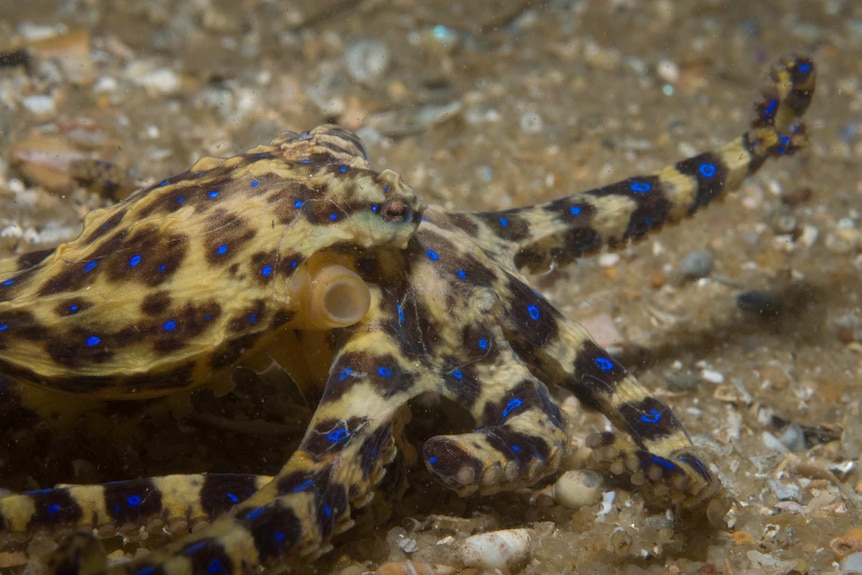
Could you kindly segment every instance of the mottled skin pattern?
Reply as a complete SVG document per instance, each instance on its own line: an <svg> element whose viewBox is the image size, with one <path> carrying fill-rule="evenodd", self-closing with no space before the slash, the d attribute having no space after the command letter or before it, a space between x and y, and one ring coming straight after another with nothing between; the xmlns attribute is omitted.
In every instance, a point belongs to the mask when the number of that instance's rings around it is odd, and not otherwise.
<svg viewBox="0 0 862 575"><path fill-rule="evenodd" d="M325 380L321 399L299 448L274 478L230 475L174 476L97 486L51 489L0 498L0 527L12 534L41 528L110 526L181 517L213 519L211 524L142 558L106 569L117 574L241 573L255 566L310 560L329 549L332 536L351 527L351 509L366 505L395 453L393 435L398 413L412 397L431 391L465 405L477 422L473 433L429 438L422 450L430 474L461 494L488 493L532 484L556 470L568 444L563 417L547 389L556 385L572 392L584 407L600 411L632 440L606 432L589 438L600 463L630 476L650 499L684 514L700 513L723 492L669 407L650 395L579 326L563 316L531 288L521 270L542 271L607 247L618 247L683 218L737 186L770 157L789 154L806 143L801 118L814 92L814 64L805 58L788 57L777 63L748 133L715 152L702 154L653 173L535 206L492 213L448 213L438 206L425 207L395 173L371 171L360 143L352 133L326 125L304 134L289 133L229 160L203 159L190 171L88 217L81 237L52 251L4 265L22 270L0 276L0 372L46 389L107 397L148 397L198 385L263 347L302 385ZM302 269L339 265L359 275L371 302L361 319L338 328L319 329L304 310L304 284L291 282ZM105 561L90 537L75 536L47 562L55 572L102 572Z"/></svg>

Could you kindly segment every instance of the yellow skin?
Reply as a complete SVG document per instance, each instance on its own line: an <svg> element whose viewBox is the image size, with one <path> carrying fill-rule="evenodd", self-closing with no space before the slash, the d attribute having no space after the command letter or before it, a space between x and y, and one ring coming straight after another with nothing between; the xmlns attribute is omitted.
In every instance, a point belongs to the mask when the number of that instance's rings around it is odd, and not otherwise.
<svg viewBox="0 0 862 575"><path fill-rule="evenodd" d="M396 173L372 171L360 141L348 131L325 125L303 134L288 133L232 159L203 159L189 171L88 216L81 237L48 253L1 263L0 288L0 373L53 392L128 399L163 395L200 385L263 349L299 382L324 381L322 397L299 448L274 478L221 475L170 476L97 486L63 487L0 498L0 527L11 534L64 526L83 529L182 517L212 519L213 523L145 557L106 569L110 573L240 573L256 565L308 560L328 550L332 536L351 527L351 509L366 505L394 455L397 415L411 398L432 391L465 405L477 422L474 433L431 437L422 449L430 474L460 494L488 493L532 484L556 470L569 442L562 415L547 387L567 388L586 408L599 410L632 441L607 432L588 439L600 462L616 473L627 473L651 500L685 514L700 513L723 493L669 407L650 395L577 324L566 318L531 288L521 269L538 272L608 247L618 247L683 218L737 186L769 157L790 154L806 143L801 118L814 92L814 64L805 58L785 57L772 68L772 84L758 105L749 132L715 152L698 155L648 175L530 207L491 213L449 213L438 206L426 207ZM47 563L54 572L103 572L106 563L90 537L71 537Z"/></svg>

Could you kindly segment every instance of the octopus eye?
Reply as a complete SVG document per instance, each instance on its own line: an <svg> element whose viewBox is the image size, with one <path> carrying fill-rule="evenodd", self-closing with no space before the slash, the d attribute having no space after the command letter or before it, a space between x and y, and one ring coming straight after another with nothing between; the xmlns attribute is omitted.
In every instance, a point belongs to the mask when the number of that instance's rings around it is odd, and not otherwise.
<svg viewBox="0 0 862 575"><path fill-rule="evenodd" d="M412 209L401 199L395 198L387 201L382 207L380 213L383 220L389 223L402 223L410 221L412 218Z"/></svg>

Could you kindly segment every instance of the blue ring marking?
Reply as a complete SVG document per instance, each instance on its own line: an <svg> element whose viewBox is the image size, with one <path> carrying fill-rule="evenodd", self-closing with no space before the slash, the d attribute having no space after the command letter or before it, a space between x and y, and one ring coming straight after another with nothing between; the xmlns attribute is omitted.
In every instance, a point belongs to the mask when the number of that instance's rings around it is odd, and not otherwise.
<svg viewBox="0 0 862 575"><path fill-rule="evenodd" d="M160 272L164 272L166 269L166 264L160 264L158 268L158 269Z"/></svg>
<svg viewBox="0 0 862 575"><path fill-rule="evenodd" d="M594 364L600 369L604 371L609 371L614 369L614 362L606 357L601 356L594 359Z"/></svg>
<svg viewBox="0 0 862 575"><path fill-rule="evenodd" d="M265 158L269 155L265 152L261 152L257 154L259 159Z"/></svg>
<svg viewBox="0 0 862 575"><path fill-rule="evenodd" d="M451 373L452 376L459 380L463 379L463 372L459 369L453 369Z"/></svg>
<svg viewBox="0 0 862 575"><path fill-rule="evenodd" d="M210 562L207 569L209 574L216 574L222 572L222 564L220 560L214 557Z"/></svg>
<svg viewBox="0 0 862 575"><path fill-rule="evenodd" d="M335 443L343 441L350 437L351 433L345 429L338 429L333 431L332 431L327 434L327 439Z"/></svg>
<svg viewBox="0 0 862 575"><path fill-rule="evenodd" d="M200 542L194 543L188 546L181 551L185 554L192 554L204 548L206 544L205 540Z"/></svg>
<svg viewBox="0 0 862 575"><path fill-rule="evenodd" d="M389 192L391 190L391 186L387 185L385 185L383 189L385 192Z"/></svg>
<svg viewBox="0 0 862 575"><path fill-rule="evenodd" d="M248 518L253 520L260 516L263 512L265 508L263 507L258 507L249 513Z"/></svg>
<svg viewBox="0 0 862 575"><path fill-rule="evenodd" d="M93 347L97 345L101 342L101 340L98 336L92 335L85 340L85 344L89 347Z"/></svg>
<svg viewBox="0 0 862 575"><path fill-rule="evenodd" d="M771 100L764 111L765 116L772 116L775 112L777 108L778 104L778 100Z"/></svg>
<svg viewBox="0 0 862 575"><path fill-rule="evenodd" d="M513 451L517 453L521 451L521 450L520 446L516 445L511 445L512 452Z"/></svg>
<svg viewBox="0 0 862 575"><path fill-rule="evenodd" d="M9 279L1 283L0 285L7 287L12 285L15 283L15 279Z"/></svg>
<svg viewBox="0 0 862 575"><path fill-rule="evenodd" d="M135 575L153 575L155 572L155 568L151 566L145 566L140 568L135 571Z"/></svg>
<svg viewBox="0 0 862 575"><path fill-rule="evenodd" d="M228 246L223 244L224 245L220 245L215 252L219 255L224 255L228 250Z"/></svg>
<svg viewBox="0 0 862 575"><path fill-rule="evenodd" d="M435 251L431 249L427 249L426 252L427 256L433 261L438 261L439 259L439 254Z"/></svg>
<svg viewBox="0 0 862 575"><path fill-rule="evenodd" d="M502 227L507 227L509 223L507 219L505 217L501 216L498 219L499 222Z"/></svg>
<svg viewBox="0 0 862 575"><path fill-rule="evenodd" d="M423 222L430 222L430 220L426 215L422 215L421 220Z"/></svg>
<svg viewBox="0 0 862 575"><path fill-rule="evenodd" d="M166 321L163 325L163 329L166 331L172 331L176 329L177 325L175 320L171 319Z"/></svg>
<svg viewBox="0 0 862 575"><path fill-rule="evenodd" d="M396 306L398 317L399 324L403 324L405 320L405 316L404 311L401 305L397 304L396 305Z"/></svg>
<svg viewBox="0 0 862 575"><path fill-rule="evenodd" d="M86 273L90 272L93 269L99 264L96 260L92 260L85 266L83 271Z"/></svg>
<svg viewBox="0 0 862 575"><path fill-rule="evenodd" d="M378 374L382 377L387 378L391 376L393 371L389 368L385 366L381 366L377 368L377 370Z"/></svg>
<svg viewBox="0 0 862 575"><path fill-rule="evenodd" d="M651 409L648 413L641 414L640 419L643 422L649 424L654 424L658 423L661 419L661 412L655 409Z"/></svg>
<svg viewBox="0 0 862 575"><path fill-rule="evenodd" d="M665 468L671 470L676 470L677 466L671 462L664 458L657 456L653 456L649 458L652 462L656 463Z"/></svg>
<svg viewBox="0 0 862 575"><path fill-rule="evenodd" d="M142 500L141 496L139 495L131 495L127 497L127 502L130 506L135 507L141 504Z"/></svg>
<svg viewBox="0 0 862 575"><path fill-rule="evenodd" d="M436 456L433 456L428 458L428 462L432 465L436 464L438 460Z"/></svg>
<svg viewBox="0 0 862 575"><path fill-rule="evenodd" d="M162 180L164 181L160 182L159 187L163 187L168 185L169 183L169 181L167 180Z"/></svg>
<svg viewBox="0 0 862 575"><path fill-rule="evenodd" d="M478 341L478 347L483 350L487 350L488 346L488 340L485 338L480 338Z"/></svg>
<svg viewBox="0 0 862 575"><path fill-rule="evenodd" d="M581 214L583 209L579 206L571 206L569 209L569 213L573 216L577 216Z"/></svg>
<svg viewBox="0 0 862 575"><path fill-rule="evenodd" d="M324 513L327 518L331 516L331 509L329 505L325 505L323 509Z"/></svg>
<svg viewBox="0 0 862 575"><path fill-rule="evenodd" d="M811 68L811 64L807 62L800 64L800 65L798 69L801 73L806 74Z"/></svg>
<svg viewBox="0 0 862 575"><path fill-rule="evenodd" d="M206 320L204 321L210 321L212 319L212 315L211 314L207 314L204 319Z"/></svg>
<svg viewBox="0 0 862 575"><path fill-rule="evenodd" d="M138 265L141 261L142 257L140 254L136 254L131 257L129 261L129 265L130 267L134 267Z"/></svg>
<svg viewBox="0 0 862 575"><path fill-rule="evenodd" d="M78 311L79 307L77 304L71 304L68 309L70 312L74 312Z"/></svg>
<svg viewBox="0 0 862 575"><path fill-rule="evenodd" d="M185 198L184 196L179 196L176 201L181 204L182 203L184 202Z"/></svg>
<svg viewBox="0 0 862 575"><path fill-rule="evenodd" d="M304 203L303 201L298 199L293 203L294 207L298 209L302 207Z"/></svg>
<svg viewBox="0 0 862 575"><path fill-rule="evenodd" d="M313 484L312 480L309 479L300 484L292 489L292 492L300 492L312 486Z"/></svg>
<svg viewBox="0 0 862 575"><path fill-rule="evenodd" d="M273 539L274 537L275 541L279 543L283 541L285 536L283 532L278 531L273 534Z"/></svg>
<svg viewBox="0 0 862 575"><path fill-rule="evenodd" d="M636 193L645 193L651 191L652 187L648 182L642 181L635 181L630 184L629 189Z"/></svg>
<svg viewBox="0 0 862 575"><path fill-rule="evenodd" d="M56 503L52 503L54 504L49 505L47 510L52 515L57 513L61 510L61 506Z"/></svg>
<svg viewBox="0 0 862 575"><path fill-rule="evenodd" d="M373 213L377 213L378 209L378 204L372 204L371 206L371 210Z"/></svg>
<svg viewBox="0 0 862 575"><path fill-rule="evenodd" d="M701 175L706 178L711 178L715 176L717 169L714 164L705 162L698 167L698 170Z"/></svg>
<svg viewBox="0 0 862 575"><path fill-rule="evenodd" d="M522 405L523 401L519 398L514 398L508 402L505 407L502 413L502 417L505 418L513 411Z"/></svg>
<svg viewBox="0 0 862 575"><path fill-rule="evenodd" d="M207 194L209 198L213 199L218 197L220 194L221 193L217 190L212 190Z"/></svg>
<svg viewBox="0 0 862 575"><path fill-rule="evenodd" d="M338 218L339 217L337 213L332 213L329 215L329 219L332 221L336 221Z"/></svg>
<svg viewBox="0 0 862 575"><path fill-rule="evenodd" d="M227 494L226 492L226 496L232 503L236 503L239 501L239 497L232 493L228 492Z"/></svg>
<svg viewBox="0 0 862 575"><path fill-rule="evenodd" d="M456 274L461 280L466 279L467 275L465 271L461 269L460 269L458 270L457 270Z"/></svg>
<svg viewBox="0 0 862 575"><path fill-rule="evenodd" d="M352 369L349 367L347 367L342 369L339 373L338 378L339 382L344 380L352 375Z"/></svg>
<svg viewBox="0 0 862 575"><path fill-rule="evenodd" d="M338 168L340 173L346 173L348 169L349 168L345 165L343 165Z"/></svg>
<svg viewBox="0 0 862 575"><path fill-rule="evenodd" d="M253 312L249 314L248 318L247 318L249 323L256 323L258 319L258 314L255 312Z"/></svg>
<svg viewBox="0 0 862 575"><path fill-rule="evenodd" d="M292 269L296 268L297 264L297 261L295 260L291 260L289 264L289 267Z"/></svg>
<svg viewBox="0 0 862 575"><path fill-rule="evenodd" d="M266 277L270 276L273 270L273 266L269 265L264 265L261 269L260 273L265 277Z"/></svg>
<svg viewBox="0 0 862 575"><path fill-rule="evenodd" d="M250 186L253 188L257 187L260 183L259 181L255 180L250 183Z"/></svg>
<svg viewBox="0 0 862 575"><path fill-rule="evenodd" d="M5 324L0 324L0 332L4 331L8 329L8 324L3 323Z"/></svg>
<svg viewBox="0 0 862 575"><path fill-rule="evenodd" d="M300 161L301 164L311 164L311 160L306 158Z"/></svg>
<svg viewBox="0 0 862 575"><path fill-rule="evenodd" d="M528 304L527 309L529 315L532 320L538 320L540 316L540 312L537 306L533 305L529 305Z"/></svg>

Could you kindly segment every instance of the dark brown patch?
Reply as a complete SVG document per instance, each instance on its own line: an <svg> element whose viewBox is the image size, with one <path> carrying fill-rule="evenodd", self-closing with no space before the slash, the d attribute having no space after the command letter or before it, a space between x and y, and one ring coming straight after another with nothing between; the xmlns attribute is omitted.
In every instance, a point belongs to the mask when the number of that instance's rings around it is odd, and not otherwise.
<svg viewBox="0 0 862 575"><path fill-rule="evenodd" d="M220 347L220 351L214 354L210 362L211 367L216 371L234 364L249 350L253 348L258 339L264 334L260 332L253 332L233 339L228 341Z"/></svg>
<svg viewBox="0 0 862 575"><path fill-rule="evenodd" d="M426 441L423 447L423 455L429 470L440 482L451 488L457 488L462 486L462 482L458 480L459 471L465 467L471 468L475 477L480 477L482 469L481 463L459 446L455 437L437 436Z"/></svg>
<svg viewBox="0 0 862 575"><path fill-rule="evenodd" d="M520 470L525 471L530 468L535 460L547 462L551 452L551 448L543 437L529 435L515 431L505 426L501 426L481 431L490 445L505 456L507 461L517 462Z"/></svg>
<svg viewBox="0 0 862 575"><path fill-rule="evenodd" d="M140 525L145 520L158 514L162 511L162 495L150 479L138 479L104 484L104 494L105 510L119 526L131 524Z"/></svg>
<svg viewBox="0 0 862 575"><path fill-rule="evenodd" d="M251 534L261 562L268 563L289 555L300 540L304 531L302 523L291 508L283 506L277 501L255 509L246 509L238 514L237 520L242 522Z"/></svg>
<svg viewBox="0 0 862 575"><path fill-rule="evenodd" d="M696 179L697 183L697 191L695 199L689 210L689 214L706 205L722 194L725 189L728 170L717 155L710 153L704 153L677 163L675 167L681 173Z"/></svg>
<svg viewBox="0 0 862 575"><path fill-rule="evenodd" d="M342 450L357 433L369 423L367 418L353 416L346 420L342 419L329 419L320 421L307 431L300 448L308 453L313 460L319 461L333 452Z"/></svg>
<svg viewBox="0 0 862 575"><path fill-rule="evenodd" d="M161 290L154 293L147 294L144 298L140 305L141 312L146 316L160 316L172 305L172 299L169 292L165 290Z"/></svg>
<svg viewBox="0 0 862 575"><path fill-rule="evenodd" d="M564 379L561 384L573 393L584 407L601 411L602 407L615 392L618 384L625 378L627 374L624 368L617 362L611 359L607 352L591 341L587 340L577 354L575 361L573 377Z"/></svg>
<svg viewBox="0 0 862 575"><path fill-rule="evenodd" d="M9 311L0 312L0 349L7 349L8 342L20 339L31 341L37 341L41 340L47 330L39 323L31 312L22 310L11 310Z"/></svg>
<svg viewBox="0 0 862 575"><path fill-rule="evenodd" d="M479 224L475 221L471 215L464 213L450 213L445 215L445 223L438 221L436 217L430 221L442 228L452 227L457 228L463 231L470 237L476 237L479 230Z"/></svg>
<svg viewBox="0 0 862 575"><path fill-rule="evenodd" d="M521 217L519 209L496 212L484 212L474 214L474 217L483 222L488 229L493 232L496 236L505 240L515 242L523 240L529 236L529 224Z"/></svg>
<svg viewBox="0 0 862 575"><path fill-rule="evenodd" d="M463 364L459 358L449 357L444 358L445 364L454 366L442 374L444 378L443 381L448 396L454 401L468 410L472 409L479 395L481 387L481 382L472 363Z"/></svg>
<svg viewBox="0 0 862 575"><path fill-rule="evenodd" d="M256 476L247 474L225 474L216 473L204 475L204 482L199 495L201 507L210 520L222 515L228 511L236 504L248 499L256 490Z"/></svg>
<svg viewBox="0 0 862 575"><path fill-rule="evenodd" d="M235 333L260 329L260 325L266 320L266 306L264 300L258 299L250 306L229 320L228 325L228 330Z"/></svg>
<svg viewBox="0 0 862 575"><path fill-rule="evenodd" d="M213 231L204 237L205 257L210 264L217 265L232 263L235 255L240 252L243 246L256 235L256 230L248 224L244 218L223 208L216 208L209 217L207 223L207 229Z"/></svg>
<svg viewBox="0 0 862 575"><path fill-rule="evenodd" d="M210 302L197 306L191 303L187 303L180 309L144 326L140 326L140 330L148 335L148 339L152 341L152 348L157 354L167 355L187 345L197 337L213 326L221 310L220 306L214 302Z"/></svg>
<svg viewBox="0 0 862 575"><path fill-rule="evenodd" d="M271 281L275 274L275 266L278 261L278 254L276 250L256 252L250 257L249 266L249 270L251 277L255 278L260 283L265 284Z"/></svg>
<svg viewBox="0 0 862 575"><path fill-rule="evenodd" d="M304 214L302 207L307 199L314 197L314 192L304 184L296 181L287 181L275 188L271 187L267 190L268 194L266 198L268 209L274 216L278 223L285 225L289 225L293 223Z"/></svg>
<svg viewBox="0 0 862 575"><path fill-rule="evenodd" d="M654 397L648 397L636 402L626 402L619 406L618 411L627 424L631 435L640 446L645 442L669 436L683 427L671 410L663 403Z"/></svg>
<svg viewBox="0 0 862 575"><path fill-rule="evenodd" d="M624 196L634 201L637 206L630 216L626 231L621 239L625 241L639 238L651 231L659 229L667 221L672 205L662 190L659 178L655 176L642 176L629 178L611 185L584 193L595 197L616 196ZM617 242L609 241L612 248Z"/></svg>
<svg viewBox="0 0 862 575"><path fill-rule="evenodd" d="M369 436L363 443L359 450L359 464L363 474L363 480L367 483L380 469L387 461L382 458L391 455L392 437L392 423L382 426Z"/></svg>
<svg viewBox="0 0 862 575"><path fill-rule="evenodd" d="M81 327L75 327L52 337L46 337L43 345L46 351L55 362L67 367L76 368L90 364L105 363L114 357L114 344L111 340L111 334L98 333L94 330L86 330Z"/></svg>
<svg viewBox="0 0 862 575"><path fill-rule="evenodd" d="M507 330L514 330L533 347L541 348L558 337L559 329L556 310L542 297L534 292L530 287L515 278L510 277L507 286L510 295L507 303L508 311L505 323Z"/></svg>
<svg viewBox="0 0 862 575"><path fill-rule="evenodd" d="M35 510L27 525L28 530L34 531L40 528L54 528L64 525L75 525L83 516L83 511L80 506L71 495L67 489L57 488L59 489L48 489L28 492L24 494L31 497Z"/></svg>

